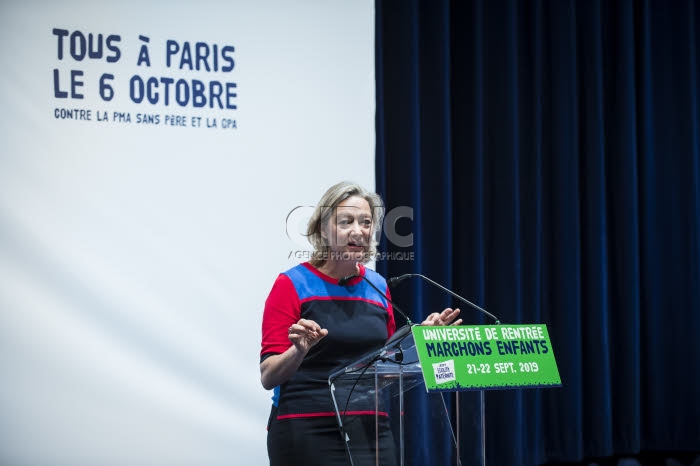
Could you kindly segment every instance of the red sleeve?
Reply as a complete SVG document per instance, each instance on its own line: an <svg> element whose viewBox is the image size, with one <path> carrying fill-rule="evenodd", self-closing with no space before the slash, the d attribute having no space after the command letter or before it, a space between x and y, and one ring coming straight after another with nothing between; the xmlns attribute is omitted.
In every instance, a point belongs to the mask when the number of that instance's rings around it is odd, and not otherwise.
<svg viewBox="0 0 700 466"><path fill-rule="evenodd" d="M395 333L396 329L396 324L393 309L392 303L387 303L387 311L389 315L389 319L387 321L387 332L389 338ZM390 291L388 285L385 294L390 300L391 298Z"/></svg>
<svg viewBox="0 0 700 466"><path fill-rule="evenodd" d="M301 315L301 307L299 299L293 284L287 275L280 274L276 280L265 303L262 324L262 341L261 356L268 353L280 354L287 350L292 344L288 337L288 328L299 320Z"/></svg>

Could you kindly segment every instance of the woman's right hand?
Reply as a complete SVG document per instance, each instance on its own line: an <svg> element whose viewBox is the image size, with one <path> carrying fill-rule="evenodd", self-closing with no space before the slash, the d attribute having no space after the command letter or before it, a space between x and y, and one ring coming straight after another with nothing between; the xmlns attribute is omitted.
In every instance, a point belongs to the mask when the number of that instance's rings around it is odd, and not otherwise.
<svg viewBox="0 0 700 466"><path fill-rule="evenodd" d="M288 328L288 337L293 345L281 354L276 354L269 357L260 364L261 376L261 381L264 388L269 390L284 383L292 377L302 363L304 358L310 349L328 334L328 330L320 327L315 321L302 319Z"/></svg>
<svg viewBox="0 0 700 466"><path fill-rule="evenodd" d="M324 337L328 334L328 329L323 329L313 320L300 319L297 323L289 327L288 332L288 338L298 350L305 354Z"/></svg>

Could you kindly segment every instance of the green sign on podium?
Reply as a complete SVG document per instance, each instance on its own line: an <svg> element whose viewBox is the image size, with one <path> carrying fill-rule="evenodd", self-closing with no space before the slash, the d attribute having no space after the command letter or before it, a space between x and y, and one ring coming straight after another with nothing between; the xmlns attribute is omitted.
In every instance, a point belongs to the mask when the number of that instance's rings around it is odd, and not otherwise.
<svg viewBox="0 0 700 466"><path fill-rule="evenodd" d="M555 387L562 385L553 350L546 327L542 324L518 325L501 325L434 326L413 326L412 331L427 391L450 391L518 388Z"/></svg>

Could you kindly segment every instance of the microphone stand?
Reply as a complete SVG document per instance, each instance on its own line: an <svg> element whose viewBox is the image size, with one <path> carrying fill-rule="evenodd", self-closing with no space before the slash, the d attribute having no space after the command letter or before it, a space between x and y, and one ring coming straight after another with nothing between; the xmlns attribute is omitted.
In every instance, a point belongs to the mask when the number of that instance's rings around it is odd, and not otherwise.
<svg viewBox="0 0 700 466"><path fill-rule="evenodd" d="M500 325L500 320L495 316L479 306L458 295L445 287L428 278L421 274L406 274L388 279L387 283L390 288L407 279L415 276L423 279L440 289L448 293L459 300L493 319L496 325ZM486 430L485 411L485 391L480 389L480 407L481 429L481 441L482 461L480 465L485 466L486 462L485 453L486 443L485 434ZM459 398L459 393L456 393L456 413L460 412ZM461 465L459 447L459 441L457 441L457 457ZM457 430L457 440L460 436L458 423Z"/></svg>
<svg viewBox="0 0 700 466"><path fill-rule="evenodd" d="M479 306L460 296L443 286L421 274L405 274L400 276L391 278L387 280L387 285L391 288L407 278L415 277L419 277L440 289L448 293L462 302L479 311L493 319L496 325L500 325L501 323L499 319L494 315Z"/></svg>
<svg viewBox="0 0 700 466"><path fill-rule="evenodd" d="M403 312L388 296L377 287L368 279L364 275L356 274L351 275L343 277L339 279L338 284L343 287L347 286L348 282L354 278L358 277L362 279L372 287L376 291L389 302L392 306L406 321L409 327L414 325L408 315Z"/></svg>

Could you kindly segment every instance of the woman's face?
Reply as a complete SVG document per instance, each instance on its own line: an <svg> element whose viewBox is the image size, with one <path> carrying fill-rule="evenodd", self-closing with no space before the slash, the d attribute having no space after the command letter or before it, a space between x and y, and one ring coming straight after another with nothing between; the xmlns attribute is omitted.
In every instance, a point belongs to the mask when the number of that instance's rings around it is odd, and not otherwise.
<svg viewBox="0 0 700 466"><path fill-rule="evenodd" d="M336 208L322 235L327 241L329 246L329 255L328 260L333 261L341 260L362 261L364 254L369 251L370 242L372 231L372 212L368 201L361 197L353 196L340 203Z"/></svg>

